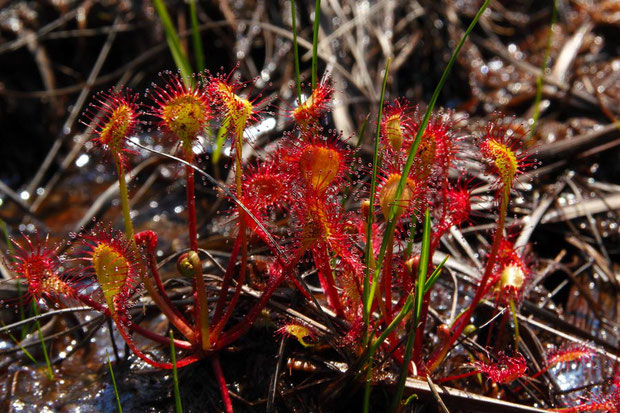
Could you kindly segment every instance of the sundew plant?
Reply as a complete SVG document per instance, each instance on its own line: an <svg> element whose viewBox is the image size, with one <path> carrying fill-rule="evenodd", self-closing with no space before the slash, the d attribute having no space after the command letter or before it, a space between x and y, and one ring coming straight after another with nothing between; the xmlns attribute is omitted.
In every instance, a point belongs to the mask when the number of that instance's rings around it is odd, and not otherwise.
<svg viewBox="0 0 620 413"><path fill-rule="evenodd" d="M472 398L485 411L619 411L620 377L608 342L554 325L548 309L544 322L531 318L539 313L533 298L542 295L545 277L561 267L562 256L543 266L530 242L531 222L540 219L552 202L538 192L531 214L523 215L524 193L537 183L537 170L549 166L537 159L537 144L532 139L539 115L532 121L494 110L484 120L471 120L465 113L436 104L457 62L474 54L470 39L489 29L489 1L478 2L462 30L454 32L449 57L438 70L442 75L432 82L434 94L417 98L399 97L398 88L388 86L401 57L387 54L378 77L382 82L357 134L334 127L334 118L341 116L343 89L351 86L338 74L337 63L319 64L320 0L313 10L314 27L299 31L294 1L281 2L291 14L291 53L286 55L295 68L294 81L279 86L249 75L241 55L239 62L215 70L205 58L195 1L188 2L192 61L186 39L161 1L153 1L176 65L152 78L149 87L134 90L125 84L89 91L90 102L79 119L91 152L101 160L98 171L116 177L110 213L100 214L75 232L49 238L36 219L20 233L13 228L4 228L8 238L2 269L19 285L19 298L6 301L24 320L2 328L4 334L27 323L26 310L44 313L80 307L109 321L112 336L125 344L133 363L158 372L174 372L175 411L190 397L192 376L198 371L217 389L213 405L224 412L293 409L305 402L329 412L348 406L361 411L414 411L435 404L446 412ZM134 179L146 162L165 164L172 179L184 190L178 216L184 227L172 243L164 224L145 224L134 202L145 194L147 181ZM255 403L240 380L235 352L253 342L258 352L276 350L264 358L274 363L264 367L265 385ZM564 371L579 369L584 381L574 397L558 382ZM618 266L605 270L603 255L583 247L593 255L590 265L609 277L611 286ZM62 360L49 358L41 329L38 332L51 380ZM539 80L535 109L548 91ZM558 336L542 343L535 330ZM113 385L120 410L124 400L115 380ZM318 397L297 389L316 386ZM310 49L307 63L301 55L300 44ZM548 43L541 73L545 73L551 42ZM619 324L601 314L610 329ZM257 137L272 127L268 141ZM555 5L548 38L557 19Z"/></svg>

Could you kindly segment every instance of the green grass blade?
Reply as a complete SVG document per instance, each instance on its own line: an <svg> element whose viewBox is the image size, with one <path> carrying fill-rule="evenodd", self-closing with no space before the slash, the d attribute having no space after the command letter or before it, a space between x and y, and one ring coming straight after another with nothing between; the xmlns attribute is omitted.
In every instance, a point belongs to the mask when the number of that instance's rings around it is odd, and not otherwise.
<svg viewBox="0 0 620 413"><path fill-rule="evenodd" d="M225 117L217 133L215 145L212 156L212 161L213 165L217 165L221 157L222 150L228 134L229 118Z"/></svg>
<svg viewBox="0 0 620 413"><path fill-rule="evenodd" d="M458 54L464 43L471 32L490 3L490 0L485 0L460 41L453 53L432 96L407 158L407 160L394 198L399 199L403 191L409 171L410 171L420 143L422 135L428 124L433 109L437 101L439 95L456 60ZM385 255L389 238L389 235L393 233L396 223L395 216L398 203L394 203L391 208L388 220L374 272L373 281L369 294L364 291L365 306L364 311L364 321L367 322L378 280L381 273L381 265ZM375 148L375 159L373 159L373 181L376 177L376 160L377 148ZM365 394L364 405L365 411L369 411L366 397L370 398L368 389ZM371 183L371 201L374 201L374 190ZM368 276L365 276L365 288L366 282ZM366 385L369 386L368 380Z"/></svg>
<svg viewBox="0 0 620 413"><path fill-rule="evenodd" d="M408 367L412 357L412 352L417 332L417 327L420 320L424 296L426 289L428 267L430 255L431 222L429 209L426 209L425 213L423 229L423 240L422 238L420 261L418 267L418 279L415 290L415 295L414 306L415 311L413 316L409 323L405 354L400 373L395 396L392 401L391 411L396 412L401 401L408 372Z"/></svg>
<svg viewBox="0 0 620 413"><path fill-rule="evenodd" d="M204 52L200 33L195 0L189 0L190 11L190 15L192 31L192 38L194 55L196 63L197 71L202 71L205 69L205 65Z"/></svg>
<svg viewBox="0 0 620 413"><path fill-rule="evenodd" d="M456 60L458 54L469 35L490 3L490 0L485 0L455 49L429 102L428 107L418 130L413 144L408 155L405 166L402 173L401 179L397 188L394 198L399 199L403 192L407 177L416 155L423 134L428 124L433 109L440 93ZM373 281L377 279L381 272L381 264L385 256L389 237L389 234L393 233L396 223L395 216L398 205L395 201L391 208L379 253L375 270ZM371 294L368 298L369 303L372 304L373 296L373 289L371 286Z"/></svg>
<svg viewBox="0 0 620 413"><path fill-rule="evenodd" d="M106 357L113 386L116 402L117 402L117 406L119 413L123 412L118 391L117 385L112 365L108 354L106 350Z"/></svg>
<svg viewBox="0 0 620 413"><path fill-rule="evenodd" d="M43 353L46 364L47 369L47 373L49 380L53 380L54 379L54 375L47 349L43 335L40 327L40 323L36 320L36 325L38 333L39 339L41 343Z"/></svg>
<svg viewBox="0 0 620 413"><path fill-rule="evenodd" d="M372 298L370 280L370 258L373 253L371 249L372 231L372 227L374 219L374 201L376 192L378 168L379 146L380 125L383 112L383 107L386 87L390 63L390 59L387 59L382 86L379 105L377 117L377 124L374 149L370 194L370 204L367 228L365 252L365 272L363 294L364 307L363 311L363 315L365 327L365 341L367 338L367 334L369 322L369 316L372 305Z"/></svg>
<svg viewBox="0 0 620 413"><path fill-rule="evenodd" d="M557 0L553 0L552 13L548 36L546 40L545 52L541 72L536 81L537 87L534 105L534 111L532 119L533 120L530 132L530 139L534 138L535 131L540 114L540 107L539 107L542 97L542 93L543 81L548 64L550 55L552 37L554 28L557 20Z"/></svg>
<svg viewBox="0 0 620 413"><path fill-rule="evenodd" d="M358 133L358 139L356 143L355 148L358 149L361 145L363 142L364 136L368 123L370 117L370 113L365 118L362 124Z"/></svg>
<svg viewBox="0 0 620 413"><path fill-rule="evenodd" d="M290 0L291 6L292 29L293 33L293 40L294 60L296 77L297 95L297 100L299 105L301 105L301 99L302 93L301 84L300 69L299 56L297 35L296 14L295 0Z"/></svg>
<svg viewBox="0 0 620 413"><path fill-rule="evenodd" d="M6 224L4 220L0 219L0 229L2 232L5 239L5 241L12 255L14 252L14 250L9 236L8 231Z"/></svg>
<svg viewBox="0 0 620 413"><path fill-rule="evenodd" d="M317 82L317 74L318 52L318 35L320 24L320 8L321 0L316 0L315 5L314 27L313 32L312 57L312 81L311 85L313 90L315 89Z"/></svg>
<svg viewBox="0 0 620 413"><path fill-rule="evenodd" d="M518 351L520 338L519 329L518 314L517 309L515 303L513 299L510 299L509 304L513 319L514 326L515 342L515 351Z"/></svg>
<svg viewBox="0 0 620 413"><path fill-rule="evenodd" d="M364 413L368 413L369 411L370 399L371 388L372 370L372 366L368 366L368 369L366 374L363 404L362 412Z"/></svg>
<svg viewBox="0 0 620 413"><path fill-rule="evenodd" d="M159 16L164 29L168 45L176 65L180 71L185 82L189 81L192 77L192 69L186 54L181 45L175 28L164 4L162 0L153 0L153 4Z"/></svg>
<svg viewBox="0 0 620 413"><path fill-rule="evenodd" d="M21 283L17 283L18 303L18 309L21 322L26 319L26 315L24 307L24 295L22 291L23 287ZM20 334L21 340L25 338L28 332L28 325L24 324L20 329Z"/></svg>
<svg viewBox="0 0 620 413"><path fill-rule="evenodd" d="M409 295L406 300L401 309L397 315L388 326L375 341L371 344L369 354L373 355L379 347L400 323L405 316L409 313L413 306L413 299L412 295Z"/></svg>
<svg viewBox="0 0 620 413"><path fill-rule="evenodd" d="M40 326L39 319L34 322L38 332L38 336L41 343L43 353L46 364L47 369L47 373L49 380L53 380L54 376L46 345ZM38 309L36 303L33 301L31 305L34 313L37 317L39 314Z"/></svg>
<svg viewBox="0 0 620 413"><path fill-rule="evenodd" d="M405 400L404 405L405 406L409 405L413 400L417 400L418 399L418 395L414 393Z"/></svg>
<svg viewBox="0 0 620 413"><path fill-rule="evenodd" d="M427 208L425 212L423 231L423 237L421 247L421 253L418 268L418 279L415 291L415 317L416 323L418 322L421 314L422 304L424 296L426 280L430 255L430 248L431 226L429 209Z"/></svg>
<svg viewBox="0 0 620 413"><path fill-rule="evenodd" d="M7 333L9 337L24 353L35 365L39 366L39 364L37 361L26 348L22 346L20 341L15 338L11 333L7 331ZM0 324L1 323L3 327L7 327L3 320L0 320Z"/></svg>
<svg viewBox="0 0 620 413"><path fill-rule="evenodd" d="M362 365L367 364L367 372L365 384L365 390L363 402L363 412L368 413L369 409L372 371L372 364L374 357L374 355L379 347L400 323L405 316L409 313L413 306L413 296L410 294L407 298L400 311L388 326L377 339L370 346L364 357L362 357Z"/></svg>
<svg viewBox="0 0 620 413"><path fill-rule="evenodd" d="M408 367L411 361L413 354L413 344L414 346L417 330L417 322L413 316L409 321L408 330L407 328L408 333L405 350L405 355L400 372L395 394L392 400L391 409L392 412L397 412L402 399L408 373Z"/></svg>
<svg viewBox="0 0 620 413"><path fill-rule="evenodd" d="M173 366L173 381L174 387L175 409L175 413L183 413L180 395L177 366L175 346L174 343L174 335L171 329L169 334L170 340L170 344L171 358Z"/></svg>
<svg viewBox="0 0 620 413"><path fill-rule="evenodd" d="M448 254L442 261L435 269L432 274L428 278L426 282L425 283L424 290L424 294L425 294L430 290L441 274L443 267L447 261L450 257Z"/></svg>

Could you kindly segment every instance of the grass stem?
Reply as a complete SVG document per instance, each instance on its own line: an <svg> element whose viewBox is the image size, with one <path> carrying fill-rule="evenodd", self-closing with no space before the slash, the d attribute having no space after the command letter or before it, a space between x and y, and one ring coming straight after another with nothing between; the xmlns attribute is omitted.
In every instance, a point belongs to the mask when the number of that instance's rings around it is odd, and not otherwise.
<svg viewBox="0 0 620 413"><path fill-rule="evenodd" d="M169 334L170 340L170 349L172 365L174 394L175 404L175 413L181 413L183 412L180 394L177 365L175 345L174 342L174 335L171 329Z"/></svg>
<svg viewBox="0 0 620 413"><path fill-rule="evenodd" d="M547 69L550 55L552 37L557 18L557 0L553 0L552 15L545 47L545 51L540 75L537 78L536 83L537 89L534 104L534 111L532 119L532 125L530 131L530 139L534 138L535 131L540 114L540 104L542 97L543 80Z"/></svg>
<svg viewBox="0 0 620 413"><path fill-rule="evenodd" d="M315 4L314 23L313 33L312 52L312 67L311 82L312 90L316 89L317 79L318 50L318 37L320 25L320 12L321 0L316 0Z"/></svg>
<svg viewBox="0 0 620 413"><path fill-rule="evenodd" d="M200 33L196 7L196 0L189 0L190 14L192 32L193 50L196 63L196 67L199 72L205 70L204 56L204 52L201 38Z"/></svg>
<svg viewBox="0 0 620 413"><path fill-rule="evenodd" d="M485 0L467 29L454 51L430 100L426 111L417 132L402 172L400 180L393 199L400 199L420 144L422 136L429 122L432 112L445 83L457 58L458 54L469 35L490 3L490 0ZM381 267L387 248L387 244L389 240L389 234L396 225L396 212L399 207L399 203L394 201L390 211L383 239L378 256L376 260L377 264L374 270L373 284L371 287L371 292L368 297L367 310L372 306L373 293L376 286L375 280L381 272ZM373 175L374 173L374 164L373 166Z"/></svg>
<svg viewBox="0 0 620 413"><path fill-rule="evenodd" d="M301 98L302 94L301 83L300 69L299 56L297 35L296 14L295 0L290 0L291 6L291 16L293 36L293 41L294 61L296 78L297 96L297 100L299 105L301 105Z"/></svg>
<svg viewBox="0 0 620 413"><path fill-rule="evenodd" d="M117 405L118 412L121 413L123 412L122 406L120 400L119 394L115 377L111 361L110 360L109 355L106 351L106 357L109 370L113 386L114 393Z"/></svg>
<svg viewBox="0 0 620 413"><path fill-rule="evenodd" d="M47 375L50 381L54 379L53 369L52 368L44 338L41 329L40 325L39 320L35 320L35 325L37 329L39 339L41 343L43 355L46 363L47 371ZM32 303L32 308L35 316L39 316L38 308L34 300Z"/></svg>
<svg viewBox="0 0 620 413"><path fill-rule="evenodd" d="M414 312L409 322L408 334L405 352L397 386L396 394L392 402L391 411L395 412L397 411L404 392L404 388L409 371L409 365L413 356L413 350L418 334L417 328L422 314L422 309L424 297L426 290L427 275L430 261L431 226L429 209L426 209L424 221L420 260L418 267L418 279L415 287Z"/></svg>
<svg viewBox="0 0 620 413"><path fill-rule="evenodd" d="M163 0L153 0L153 5L160 18L166 37L167 42L175 63L180 71L185 82L191 82L192 78L192 69L186 54L181 45L178 35L166 8Z"/></svg>
<svg viewBox="0 0 620 413"><path fill-rule="evenodd" d="M383 108L390 63L390 59L388 58L385 69L380 98L377 116L377 125L376 129L371 180L369 208L367 222L365 256L365 268L363 292L363 305L364 337L365 345L368 344L369 315L372 307L373 295L374 290L371 286L370 277L371 262L373 270L377 266L374 257L374 250L372 246L372 231L374 219L374 203L376 195L377 179L379 159L379 150L381 127L380 125L383 112ZM376 281L374 276L373 285Z"/></svg>
<svg viewBox="0 0 620 413"><path fill-rule="evenodd" d="M372 376L372 366L375 354L378 349L386 339L395 329L399 325L403 318L409 314L413 306L413 295L409 294L400 311L397 315L376 340L370 344L366 353L362 358L362 365L366 365L367 371L365 386L365 390L363 402L363 412L366 413L369 411L370 394L370 388Z"/></svg>
<svg viewBox="0 0 620 413"><path fill-rule="evenodd" d="M510 299L509 304L511 311L513 319L514 327L515 349L515 351L518 351L520 338L519 329L518 316L517 309L515 304L514 299Z"/></svg>

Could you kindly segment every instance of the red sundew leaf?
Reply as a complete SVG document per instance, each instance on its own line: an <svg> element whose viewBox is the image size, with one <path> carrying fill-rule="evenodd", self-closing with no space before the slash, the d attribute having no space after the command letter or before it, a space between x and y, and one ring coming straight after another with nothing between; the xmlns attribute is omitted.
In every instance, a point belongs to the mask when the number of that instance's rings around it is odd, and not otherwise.
<svg viewBox="0 0 620 413"><path fill-rule="evenodd" d="M386 220L393 204L397 205L395 221L402 217L406 217L412 214L419 214L426 195L426 188L424 184L417 180L414 174L410 173L399 199L395 199L398 186L402 175L397 169L392 168L383 171L378 178L379 182L377 186L377 197L376 201Z"/></svg>
<svg viewBox="0 0 620 413"><path fill-rule="evenodd" d="M278 170L275 160L270 159L255 166L249 166L244 171L242 187L243 196L241 201L256 215L262 215L272 208L285 208L290 200L290 183L291 175Z"/></svg>
<svg viewBox="0 0 620 413"><path fill-rule="evenodd" d="M523 140L527 134L524 128L520 125L515 126L506 120L507 119L497 113L495 119L491 121L487 124L486 131L480 143L480 152L483 160L487 165L490 174L496 177L496 185L498 189L505 188L512 188L514 183L518 176L524 173L525 169L535 164L535 162L528 159L527 155L523 150Z"/></svg>
<svg viewBox="0 0 620 413"><path fill-rule="evenodd" d="M547 369L561 363L569 363L575 361L586 361L591 359L595 353L593 348L583 343L570 343L562 346L551 351L547 354Z"/></svg>
<svg viewBox="0 0 620 413"><path fill-rule="evenodd" d="M334 90L331 84L331 77L326 73L308 98L293 110L290 112L290 116L294 119L302 131L307 131L317 125L322 115L329 110Z"/></svg>
<svg viewBox="0 0 620 413"><path fill-rule="evenodd" d="M163 127L167 134L179 142L185 154L191 154L198 135L212 117L209 97L205 88L197 83L187 86L179 76L170 72L164 72L161 76L164 81L163 86L153 84L153 88L146 93L154 102L149 114L159 119L158 126Z"/></svg>
<svg viewBox="0 0 620 413"><path fill-rule="evenodd" d="M620 412L620 388L614 384L609 392L603 395L595 395L591 394L587 397L582 398L583 402L579 404L569 407L557 409L554 411L561 412L592 412L615 413Z"/></svg>
<svg viewBox="0 0 620 413"><path fill-rule="evenodd" d="M471 199L472 195L471 190L467 185L458 183L456 186L449 185L444 202L447 202L447 213L443 225L447 228L454 226L460 226L469 220L471 213Z"/></svg>
<svg viewBox="0 0 620 413"><path fill-rule="evenodd" d="M126 140L135 133L138 126L141 122L139 119L142 114L141 105L137 102L139 94L133 94L130 88L118 88L96 94L94 100L84 112L84 117L90 122L82 121L80 122L89 127L96 135L94 142L108 149L122 164L126 166L127 160L126 154L132 154L136 152L126 147Z"/></svg>
<svg viewBox="0 0 620 413"><path fill-rule="evenodd" d="M341 134L334 134L329 136L313 135L304 140L292 136L284 142L282 149L278 151L281 170L289 176L290 180L297 184L300 190L309 190L321 194L338 190L345 179L351 163L351 149L342 143Z"/></svg>
<svg viewBox="0 0 620 413"><path fill-rule="evenodd" d="M76 292L69 283L68 276L68 272L60 272L61 266L61 261L59 257L57 248L50 247L47 236L43 242L39 237L37 232L34 239L32 239L23 233L24 243L19 243L12 238L11 241L15 248L15 252L12 256L13 261L6 264L15 273L17 277L26 281L28 289L27 293L29 297L33 297L37 300L43 296L54 297L61 296L74 297Z"/></svg>
<svg viewBox="0 0 620 413"><path fill-rule="evenodd" d="M250 97L254 83L249 89L246 95L239 94L239 91L247 86L249 82L239 82L232 79L236 68L226 75L209 76L206 80L206 88L210 98L219 113L222 120L222 125L226 127L229 135L234 139L239 139L247 126L258 121L265 110L259 107L266 105L267 99L262 99L260 94L252 98Z"/></svg>
<svg viewBox="0 0 620 413"><path fill-rule="evenodd" d="M135 242L138 246L143 247L147 250L151 252L155 251L157 245L158 239L157 234L153 231L149 230L145 230L134 235Z"/></svg>
<svg viewBox="0 0 620 413"><path fill-rule="evenodd" d="M113 316L116 312L125 313L129 304L129 300L145 271L143 259L133 244L119 231L110 228L106 228L98 224L91 232L83 237L83 241L86 248L82 259L88 263L87 270L92 271L95 276L106 304Z"/></svg>
<svg viewBox="0 0 620 413"><path fill-rule="evenodd" d="M421 137L416 156L412 165L412 173L418 180L429 185L447 176L456 156L459 139L454 126L458 121L452 120L452 114L440 112L431 116L425 130ZM417 107L412 107L405 99L397 99L385 106L380 127L380 132L382 159L388 169L402 170L411 147L422 122Z"/></svg>
<svg viewBox="0 0 620 413"><path fill-rule="evenodd" d="M398 99L385 104L380 127L380 135L383 150L389 152L384 158L389 159L399 153L405 144L411 145L411 142L415 133L414 112L417 112L417 107L412 108L408 101L404 99Z"/></svg>
<svg viewBox="0 0 620 413"><path fill-rule="evenodd" d="M477 370L485 374L492 382L507 384L525 375L527 368L526 362L524 358L520 353L516 352L512 358L503 352L498 352L497 361L492 363L487 364L482 362L473 363Z"/></svg>
<svg viewBox="0 0 620 413"><path fill-rule="evenodd" d="M527 284L531 277L531 272L527 264L515 248L513 242L509 239L503 238L500 243L496 260L491 279L491 285L495 284L495 290L501 303L506 305L511 300L519 301Z"/></svg>

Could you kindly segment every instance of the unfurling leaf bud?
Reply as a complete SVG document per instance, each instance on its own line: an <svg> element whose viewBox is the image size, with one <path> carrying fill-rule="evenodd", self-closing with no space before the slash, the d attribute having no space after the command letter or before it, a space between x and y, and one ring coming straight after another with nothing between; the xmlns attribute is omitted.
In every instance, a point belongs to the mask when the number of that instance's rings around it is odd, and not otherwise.
<svg viewBox="0 0 620 413"><path fill-rule="evenodd" d="M177 269L179 273L183 276L188 277L192 277L194 274L195 268L201 268L201 262L197 252L193 251L189 251L188 253L185 253L180 256L177 261Z"/></svg>
<svg viewBox="0 0 620 413"><path fill-rule="evenodd" d="M417 272L419 264L420 259L420 255L416 255L408 259L405 263L405 267L409 275L413 277Z"/></svg>

